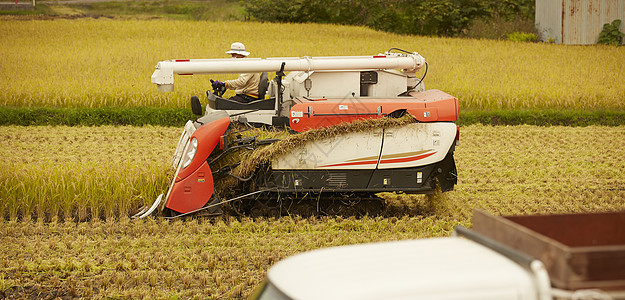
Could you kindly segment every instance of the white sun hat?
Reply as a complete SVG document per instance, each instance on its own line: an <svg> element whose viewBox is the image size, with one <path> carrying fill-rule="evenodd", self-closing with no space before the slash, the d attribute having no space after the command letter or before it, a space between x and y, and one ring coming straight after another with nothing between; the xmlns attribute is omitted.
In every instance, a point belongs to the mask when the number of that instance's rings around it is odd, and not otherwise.
<svg viewBox="0 0 625 300"><path fill-rule="evenodd" d="M234 42L236 43L232 43L230 51L225 52L228 54L240 54L246 56L247 56L251 53L245 51L245 45L239 42Z"/></svg>

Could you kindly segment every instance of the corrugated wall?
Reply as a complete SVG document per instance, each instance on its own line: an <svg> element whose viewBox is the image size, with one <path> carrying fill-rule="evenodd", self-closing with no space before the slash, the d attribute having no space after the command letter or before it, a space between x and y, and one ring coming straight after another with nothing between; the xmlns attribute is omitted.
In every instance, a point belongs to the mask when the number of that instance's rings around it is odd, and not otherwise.
<svg viewBox="0 0 625 300"><path fill-rule="evenodd" d="M548 41L551 37L556 43L573 44L595 44L605 23L610 23L616 19L621 19L623 22L620 27L620 32L625 32L625 0L536 0L536 25L539 36L542 41Z"/></svg>
<svg viewBox="0 0 625 300"><path fill-rule="evenodd" d="M536 0L535 23L539 39L543 41L548 42L552 40L556 43L562 43L562 14L563 0Z"/></svg>

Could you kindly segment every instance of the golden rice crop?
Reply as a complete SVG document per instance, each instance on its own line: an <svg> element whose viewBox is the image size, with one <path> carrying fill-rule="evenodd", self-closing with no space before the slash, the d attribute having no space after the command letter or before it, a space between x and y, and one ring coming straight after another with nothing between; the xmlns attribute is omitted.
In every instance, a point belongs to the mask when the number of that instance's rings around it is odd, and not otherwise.
<svg viewBox="0 0 625 300"><path fill-rule="evenodd" d="M120 215L127 215L141 205L150 202L166 188L171 173L168 167L177 139L176 129L157 127L114 127L110 126L94 127L26 127L13 126L0 128L0 207L4 212L3 216L10 218L31 218L45 219L62 218L83 220L101 217L116 218Z"/></svg>
<svg viewBox="0 0 625 300"><path fill-rule="evenodd" d="M267 23L153 20L35 20L21 21L5 18L0 20L1 57L0 106L56 106L60 107L147 106L186 107L190 95L202 95L209 86L207 76L176 76L176 92L159 94L149 79L158 61L191 58L224 58L231 41L243 41L255 57L350 55L371 55L396 47L418 52L426 58L430 67L426 81L427 87L440 89L458 97L462 108L521 108L624 109L625 53L620 47L598 46L571 46L537 43L521 43L504 41L408 36L385 33L361 27L312 24L271 24ZM215 75L215 79L227 79L237 75Z"/></svg>

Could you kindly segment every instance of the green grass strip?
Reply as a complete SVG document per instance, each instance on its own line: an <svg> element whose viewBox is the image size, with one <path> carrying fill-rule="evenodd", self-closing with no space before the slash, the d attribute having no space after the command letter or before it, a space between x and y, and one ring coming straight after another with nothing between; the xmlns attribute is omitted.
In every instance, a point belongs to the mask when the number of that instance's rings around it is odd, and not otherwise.
<svg viewBox="0 0 625 300"><path fill-rule="evenodd" d="M140 126L147 125L170 126L183 126L185 122L193 117L190 109L182 108L164 108L142 107L125 108L117 107L89 108L58 108L36 107L0 107L0 126L13 125L29 126L34 125L96 126L107 125L125 125ZM495 125L520 125L524 124L542 126L551 126L555 125L568 126L588 126L592 125L611 126L620 126L625 125L625 111L593 111L571 110L543 110L534 109L530 110L461 110L457 125L468 125L477 123Z"/></svg>
<svg viewBox="0 0 625 300"><path fill-rule="evenodd" d="M39 125L91 126L112 125L129 125L138 126L149 125L172 126L183 126L187 120L192 119L193 115L190 109L172 108L135 107L131 108L110 107L98 108L47 108L43 107L29 108L22 108L0 107L0 125L20 125L24 126Z"/></svg>
<svg viewBox="0 0 625 300"><path fill-rule="evenodd" d="M597 110L590 111L580 110L530 109L532 110L461 110L459 119L457 123L460 125L468 125L477 123L493 125L523 125L552 126L556 125L565 126L589 126L593 125L608 126L620 126L625 125L625 111Z"/></svg>

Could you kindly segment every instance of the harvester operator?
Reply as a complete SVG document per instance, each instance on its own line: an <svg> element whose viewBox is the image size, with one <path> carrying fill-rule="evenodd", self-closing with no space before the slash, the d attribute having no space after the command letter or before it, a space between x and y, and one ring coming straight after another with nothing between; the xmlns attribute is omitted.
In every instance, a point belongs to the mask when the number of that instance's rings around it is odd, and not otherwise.
<svg viewBox="0 0 625 300"><path fill-rule="evenodd" d="M258 88L260 80L260 73L243 73L245 74L240 74L238 78L233 80L227 80L223 82L217 81L213 81L213 88L224 87L228 89L235 90L236 95L229 98L230 100L234 100L239 102L246 103L253 101L258 100ZM231 44L231 49L225 53L231 54L232 58L242 59L247 57L250 53L250 52L245 51L245 45L239 42L236 42Z"/></svg>

